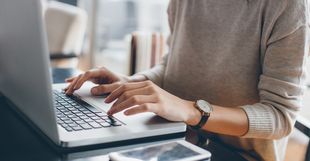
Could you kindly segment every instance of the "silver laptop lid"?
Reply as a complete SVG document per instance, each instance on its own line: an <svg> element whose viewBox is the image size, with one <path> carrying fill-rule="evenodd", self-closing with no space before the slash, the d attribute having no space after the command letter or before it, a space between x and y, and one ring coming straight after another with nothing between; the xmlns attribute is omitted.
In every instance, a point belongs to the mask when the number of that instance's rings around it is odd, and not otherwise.
<svg viewBox="0 0 310 161"><path fill-rule="evenodd" d="M21 111L51 139L58 144L59 141L58 134L52 98L51 85L51 75L49 69L49 63L45 31L40 0L1 0L0 3L0 91L16 105L20 111Z"/></svg>

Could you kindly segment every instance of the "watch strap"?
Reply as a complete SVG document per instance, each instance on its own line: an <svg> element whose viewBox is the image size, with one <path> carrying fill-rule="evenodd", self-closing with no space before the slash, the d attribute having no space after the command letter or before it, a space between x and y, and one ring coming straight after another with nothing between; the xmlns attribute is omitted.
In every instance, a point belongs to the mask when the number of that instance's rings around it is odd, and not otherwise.
<svg viewBox="0 0 310 161"><path fill-rule="evenodd" d="M195 129L200 129L205 125L209 118L211 113L213 110L212 105L206 101L202 100L197 100L194 105L194 106L198 111L199 109L200 115L201 113L201 118L198 124L194 126L191 127ZM204 107L199 107L204 105L200 104L203 102L206 106L210 107L209 108L208 112L207 112L202 109Z"/></svg>
<svg viewBox="0 0 310 161"><path fill-rule="evenodd" d="M207 115L203 112L200 120L198 124L194 126L191 126L195 129L199 129L203 127L206 123L209 118L209 115Z"/></svg>

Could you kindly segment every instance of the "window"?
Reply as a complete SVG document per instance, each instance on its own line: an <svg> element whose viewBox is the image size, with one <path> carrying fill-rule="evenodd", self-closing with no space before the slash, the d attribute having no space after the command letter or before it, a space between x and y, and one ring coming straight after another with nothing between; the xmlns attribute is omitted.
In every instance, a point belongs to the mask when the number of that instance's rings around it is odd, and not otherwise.
<svg viewBox="0 0 310 161"><path fill-rule="evenodd" d="M104 66L116 72L127 74L128 66L128 46L130 42L126 37L135 31L154 32L161 32L167 34L169 33L168 21L168 17L166 12L169 0L97 0L79 0L79 6L87 10L89 18L94 26L88 26L94 31L93 35L90 31L87 40L91 42L89 47L93 57L92 66Z"/></svg>

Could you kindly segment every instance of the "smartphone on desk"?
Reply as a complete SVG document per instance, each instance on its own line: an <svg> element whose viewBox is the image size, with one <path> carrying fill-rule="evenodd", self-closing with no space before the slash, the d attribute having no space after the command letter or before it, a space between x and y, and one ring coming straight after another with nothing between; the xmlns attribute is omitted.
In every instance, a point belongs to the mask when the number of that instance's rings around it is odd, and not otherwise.
<svg viewBox="0 0 310 161"><path fill-rule="evenodd" d="M137 148L123 151L109 153L109 157L111 161L198 161L202 160L205 161L209 161L211 157L211 153L208 151L194 145L184 140L178 140L180 141L175 141L163 143L158 144L144 147Z"/></svg>

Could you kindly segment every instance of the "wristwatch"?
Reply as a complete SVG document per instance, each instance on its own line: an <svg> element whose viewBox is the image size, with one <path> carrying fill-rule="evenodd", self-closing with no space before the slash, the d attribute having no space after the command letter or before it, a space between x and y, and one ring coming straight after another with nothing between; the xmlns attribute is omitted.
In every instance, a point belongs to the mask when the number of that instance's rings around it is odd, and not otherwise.
<svg viewBox="0 0 310 161"><path fill-rule="evenodd" d="M197 110L201 113L201 118L198 124L194 126L191 126L195 129L199 129L203 127L206 123L209 118L211 113L213 110L212 106L211 105L211 104L206 101L202 100L197 100L194 105Z"/></svg>

